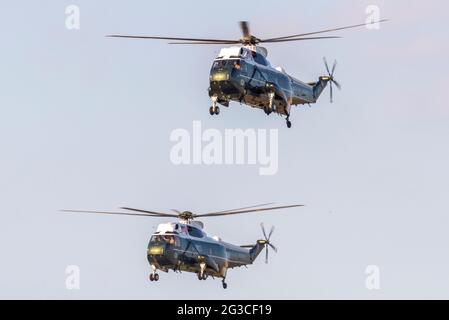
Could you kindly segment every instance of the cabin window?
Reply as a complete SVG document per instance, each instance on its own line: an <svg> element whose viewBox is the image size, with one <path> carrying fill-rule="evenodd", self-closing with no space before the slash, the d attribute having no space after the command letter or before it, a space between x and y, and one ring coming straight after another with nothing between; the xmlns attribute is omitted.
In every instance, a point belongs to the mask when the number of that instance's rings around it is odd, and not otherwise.
<svg viewBox="0 0 449 320"><path fill-rule="evenodd" d="M247 51L243 48L241 48L240 51L240 55L242 58L246 58L247 55Z"/></svg>
<svg viewBox="0 0 449 320"><path fill-rule="evenodd" d="M259 81L264 82L267 80L266 76L260 69L256 68L256 72L255 70L253 77L254 78Z"/></svg>
<svg viewBox="0 0 449 320"><path fill-rule="evenodd" d="M153 235L150 240L150 244L155 244L157 245L165 243L163 236L159 235Z"/></svg>
<svg viewBox="0 0 449 320"><path fill-rule="evenodd" d="M199 230L196 228L189 226L188 227L188 232L190 236L198 238L202 238L203 236L203 232L200 230Z"/></svg>
<svg viewBox="0 0 449 320"><path fill-rule="evenodd" d="M166 236L161 236L163 237L163 241L169 244L175 244L175 241L174 236L170 236L164 235Z"/></svg>
<svg viewBox="0 0 449 320"><path fill-rule="evenodd" d="M254 52L253 55L255 62L264 66L267 66L268 64L268 63L264 56L258 53Z"/></svg>
<svg viewBox="0 0 449 320"><path fill-rule="evenodd" d="M280 76L279 79L279 85L284 89L288 90L289 87L288 78L284 76Z"/></svg>

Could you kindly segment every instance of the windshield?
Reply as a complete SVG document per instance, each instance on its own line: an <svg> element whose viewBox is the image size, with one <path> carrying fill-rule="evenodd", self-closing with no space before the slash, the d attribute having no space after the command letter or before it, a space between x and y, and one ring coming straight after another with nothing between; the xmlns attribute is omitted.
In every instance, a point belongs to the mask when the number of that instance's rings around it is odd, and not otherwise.
<svg viewBox="0 0 449 320"><path fill-rule="evenodd" d="M179 238L173 235L154 235L151 237L150 244L178 244L179 242Z"/></svg>
<svg viewBox="0 0 449 320"><path fill-rule="evenodd" d="M202 238L204 236L202 231L196 228L189 226L188 227L188 232L190 236L198 238Z"/></svg>
<svg viewBox="0 0 449 320"><path fill-rule="evenodd" d="M253 54L254 60L257 61L255 62L264 66L269 66L269 64L265 57L262 54L254 52Z"/></svg>
<svg viewBox="0 0 449 320"><path fill-rule="evenodd" d="M218 60L214 61L214 63L212 69L216 70L217 69L228 69L236 67L238 65L240 65L240 60L238 59L234 59L232 60Z"/></svg>

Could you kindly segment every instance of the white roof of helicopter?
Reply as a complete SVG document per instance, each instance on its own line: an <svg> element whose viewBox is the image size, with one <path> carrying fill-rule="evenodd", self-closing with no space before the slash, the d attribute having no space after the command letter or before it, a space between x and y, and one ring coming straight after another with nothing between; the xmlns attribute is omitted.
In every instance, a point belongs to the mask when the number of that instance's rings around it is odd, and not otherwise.
<svg viewBox="0 0 449 320"><path fill-rule="evenodd" d="M240 53L241 47L229 47L227 48L222 48L219 53L217 57L217 59L230 59L231 57L235 58L240 57Z"/></svg>
<svg viewBox="0 0 449 320"><path fill-rule="evenodd" d="M222 48L219 53L217 57L217 59L226 59L237 58L243 56L243 58L246 54L245 51L254 51L262 55L266 58L268 54L268 53L267 49L262 47L246 46L234 46L232 47ZM242 55L241 51L243 47L243 53Z"/></svg>
<svg viewBox="0 0 449 320"><path fill-rule="evenodd" d="M177 225L179 229L182 226L189 225L195 227L201 231L204 227L203 223L199 221L193 221L187 222L181 221L179 222L174 222L162 223L158 225L156 232L157 233L161 234L170 233L177 231Z"/></svg>
<svg viewBox="0 0 449 320"><path fill-rule="evenodd" d="M250 46L234 46L232 47L222 48L219 53L216 59L217 60L224 60L242 58L246 58L248 53L246 52L251 51L255 51L267 58L268 52L266 48L257 46L258 47ZM280 67L272 67L267 59L268 65L268 67L274 68L276 70L285 74L286 74L286 72L284 68ZM243 47L244 51L242 53L241 51Z"/></svg>
<svg viewBox="0 0 449 320"><path fill-rule="evenodd" d="M156 231L153 235L171 235L175 234L180 237L190 237L187 230L186 226L192 226L197 228L201 230L203 234L202 241L207 242L215 243L216 242L222 242L222 240L219 236L209 237L203 230L203 223L199 221L194 221L186 222L180 221L178 222L173 222L163 223L159 224Z"/></svg>

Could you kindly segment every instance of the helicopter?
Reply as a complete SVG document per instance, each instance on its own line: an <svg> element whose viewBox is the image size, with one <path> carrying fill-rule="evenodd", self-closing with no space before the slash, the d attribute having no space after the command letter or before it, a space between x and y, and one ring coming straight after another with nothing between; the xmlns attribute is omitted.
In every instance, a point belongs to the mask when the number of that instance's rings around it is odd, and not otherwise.
<svg viewBox="0 0 449 320"><path fill-rule="evenodd" d="M274 230L274 225L267 234L262 222L261 227L264 238L256 241L253 245L235 245L224 241L217 236L209 237L204 230L204 223L195 219L202 218L224 216L292 208L305 206L300 204L283 206L269 207L273 203L267 203L253 206L200 214L172 209L172 213L157 212L127 207L120 207L127 212L68 210L62 210L63 212L76 213L92 213L163 218L178 218L178 221L158 224L156 231L151 236L147 249L147 257L151 270L149 281L159 281L158 270L168 273L169 269L180 273L184 271L196 274L199 280L206 280L210 276L214 278L221 278L223 289L227 288L226 278L227 270L252 264L265 248L265 262L268 263L268 247L277 252L277 248L272 244L270 240Z"/></svg>
<svg viewBox="0 0 449 320"><path fill-rule="evenodd" d="M219 104L228 108L231 101L237 102L251 107L261 109L268 115L275 113L286 118L286 127L291 128L292 124L290 120L291 106L316 103L324 89L330 84L330 102L333 103L333 84L340 90L342 86L334 79L334 74L337 63L336 59L330 69L326 59L323 58L327 74L319 77L318 81L304 82L286 73L282 67L272 67L267 58L269 50L259 45L263 43L275 43L299 41L342 38L338 36L315 36L320 34L354 28L362 27L387 21L387 19L366 23L293 35L262 39L251 35L248 21L240 21L242 37L236 40L228 39L215 39L193 38L149 36L119 35L109 35L105 37L162 40L171 40L170 44L224 45L235 45L227 48L222 48L214 61L210 72L208 93L212 104L209 109L210 115L218 115L220 111Z"/></svg>

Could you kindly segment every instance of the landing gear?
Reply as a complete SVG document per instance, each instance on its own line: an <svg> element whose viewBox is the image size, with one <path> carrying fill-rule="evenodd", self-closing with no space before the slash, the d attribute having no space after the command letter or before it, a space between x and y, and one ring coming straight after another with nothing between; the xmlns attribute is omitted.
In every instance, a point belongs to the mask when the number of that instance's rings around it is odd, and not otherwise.
<svg viewBox="0 0 449 320"><path fill-rule="evenodd" d="M221 273L223 277L222 281L222 285L223 289L226 289L227 287L227 283L225 282L227 274L227 268L223 268L221 271Z"/></svg>
<svg viewBox="0 0 449 320"><path fill-rule="evenodd" d="M272 108L268 106L264 106L264 108L263 108L266 115L270 115L272 111L271 109Z"/></svg>
<svg viewBox="0 0 449 320"><path fill-rule="evenodd" d="M290 120L289 119L290 115L288 114L287 113L286 123L288 128L291 128L292 124Z"/></svg>
<svg viewBox="0 0 449 320"><path fill-rule="evenodd" d="M152 264L151 267L152 271L149 277L150 281L157 281L159 280L159 276L156 272L156 266Z"/></svg>
<svg viewBox="0 0 449 320"><path fill-rule="evenodd" d="M264 111L266 115L270 115L271 113L275 111L275 107L274 102L275 93L273 92L269 92L268 95L269 100L268 105L264 105L263 108Z"/></svg>
<svg viewBox="0 0 449 320"><path fill-rule="evenodd" d="M209 109L210 116L211 115L218 115L220 113L220 109L218 105L217 104L218 97L216 96L212 96L211 98L212 102L212 106Z"/></svg>
<svg viewBox="0 0 449 320"><path fill-rule="evenodd" d="M198 279L201 280L206 280L208 276L207 275L205 271L206 267L206 263L202 262L200 264L200 270L198 274Z"/></svg>
<svg viewBox="0 0 449 320"><path fill-rule="evenodd" d="M268 110L266 112L268 116L271 112L275 111L274 105L273 101L274 102L275 93L274 92L270 92L268 93L269 101Z"/></svg>
<svg viewBox="0 0 449 320"><path fill-rule="evenodd" d="M211 115L219 115L220 111L220 110L219 106L211 106L209 109L210 116Z"/></svg>
<svg viewBox="0 0 449 320"><path fill-rule="evenodd" d="M149 278L151 282L152 281L158 281L159 279L159 274L155 273L153 273L155 274L151 273Z"/></svg>
<svg viewBox="0 0 449 320"><path fill-rule="evenodd" d="M207 280L208 276L206 273L200 274L202 273L199 273L197 274L198 280Z"/></svg>

